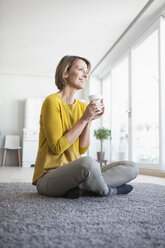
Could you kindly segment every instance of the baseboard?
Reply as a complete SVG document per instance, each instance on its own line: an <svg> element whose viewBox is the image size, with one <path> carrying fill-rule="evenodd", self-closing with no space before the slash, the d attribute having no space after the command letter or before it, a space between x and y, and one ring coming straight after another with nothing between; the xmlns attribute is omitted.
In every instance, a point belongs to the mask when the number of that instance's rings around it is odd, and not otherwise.
<svg viewBox="0 0 165 248"><path fill-rule="evenodd" d="M165 171L152 170L140 169L139 170L139 174L142 175L146 175L150 176L161 177L165 178Z"/></svg>

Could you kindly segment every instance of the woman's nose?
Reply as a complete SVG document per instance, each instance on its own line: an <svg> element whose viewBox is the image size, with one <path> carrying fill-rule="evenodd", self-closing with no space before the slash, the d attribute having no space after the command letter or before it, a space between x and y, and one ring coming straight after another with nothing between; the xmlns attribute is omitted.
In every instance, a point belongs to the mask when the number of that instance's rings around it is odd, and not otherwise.
<svg viewBox="0 0 165 248"><path fill-rule="evenodd" d="M87 72L84 71L83 75L86 79L88 75Z"/></svg>

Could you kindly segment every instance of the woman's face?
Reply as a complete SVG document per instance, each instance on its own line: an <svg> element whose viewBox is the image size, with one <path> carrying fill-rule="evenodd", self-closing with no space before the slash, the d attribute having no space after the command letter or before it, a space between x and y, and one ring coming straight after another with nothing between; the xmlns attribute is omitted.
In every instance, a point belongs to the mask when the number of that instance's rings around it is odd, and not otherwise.
<svg viewBox="0 0 165 248"><path fill-rule="evenodd" d="M72 66L68 72L66 73L65 78L67 81L68 85L75 89L83 89L85 86L88 80L88 70L87 65L84 60L78 59Z"/></svg>

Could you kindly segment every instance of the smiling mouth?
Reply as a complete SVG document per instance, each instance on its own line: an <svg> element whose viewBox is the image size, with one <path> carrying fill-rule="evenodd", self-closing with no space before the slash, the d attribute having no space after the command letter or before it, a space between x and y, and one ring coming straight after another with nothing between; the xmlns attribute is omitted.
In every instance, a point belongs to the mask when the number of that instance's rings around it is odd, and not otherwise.
<svg viewBox="0 0 165 248"><path fill-rule="evenodd" d="M82 79L79 79L81 82L86 83L86 80Z"/></svg>

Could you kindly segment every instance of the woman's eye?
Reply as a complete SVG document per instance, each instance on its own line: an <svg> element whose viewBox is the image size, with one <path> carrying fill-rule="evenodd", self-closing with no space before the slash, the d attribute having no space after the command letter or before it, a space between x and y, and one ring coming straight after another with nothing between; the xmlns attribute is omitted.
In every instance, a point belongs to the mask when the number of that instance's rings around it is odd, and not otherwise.
<svg viewBox="0 0 165 248"><path fill-rule="evenodd" d="M83 71L88 75L88 71L85 72L83 68L79 68L78 70Z"/></svg>

